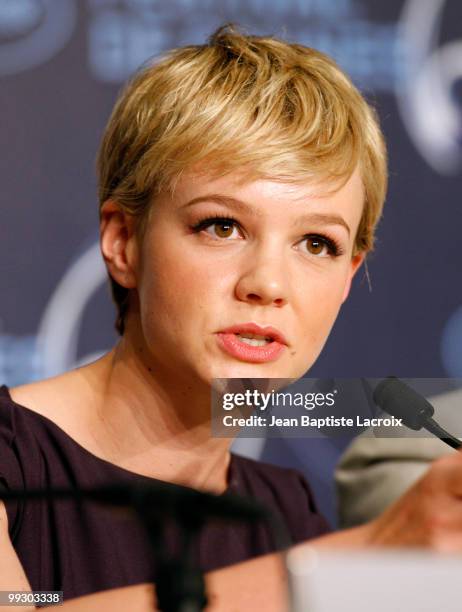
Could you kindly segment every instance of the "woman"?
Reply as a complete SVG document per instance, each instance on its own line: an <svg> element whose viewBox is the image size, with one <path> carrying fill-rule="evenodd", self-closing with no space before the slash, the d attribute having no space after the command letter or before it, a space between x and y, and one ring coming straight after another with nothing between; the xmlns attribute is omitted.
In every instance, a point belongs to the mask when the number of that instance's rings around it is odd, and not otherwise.
<svg viewBox="0 0 462 612"><path fill-rule="evenodd" d="M214 378L297 378L307 371L320 353L356 273L371 247L386 192L386 157L383 139L373 111L334 62L319 52L272 38L256 38L223 26L203 45L173 50L160 61L142 70L122 93L105 132L99 157L101 245L118 311L117 328L122 336L116 347L98 361L55 378L1 392L1 480L8 487L35 487L67 485L94 486L115 479L150 482L158 479L219 493L227 490L256 497L284 516L296 543L327 533L328 527L317 511L306 481L297 473L230 455L230 440L210 437L210 391ZM6 504L2 516L4 559L15 588L64 590L64 599L150 580L150 555L140 526L86 503L81 509L70 502ZM263 528L208 527L200 539L199 562L207 571L272 551L271 535ZM336 543L365 544L365 532L353 531L337 538ZM219 591L235 597L218 579Z"/></svg>

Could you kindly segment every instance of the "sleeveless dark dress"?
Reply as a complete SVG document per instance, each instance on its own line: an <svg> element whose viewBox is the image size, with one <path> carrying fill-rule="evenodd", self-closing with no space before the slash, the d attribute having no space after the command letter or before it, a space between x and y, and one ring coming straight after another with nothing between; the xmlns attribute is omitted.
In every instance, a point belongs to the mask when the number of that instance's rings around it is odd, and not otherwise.
<svg viewBox="0 0 462 612"><path fill-rule="evenodd" d="M155 576L155 569L144 529L134 517L123 516L93 502L78 503L70 500L60 500L55 502L34 500L25 502L6 502L10 537L33 590L63 590L64 600L98 591L152 581ZM12 401L6 385L0 388L0 488L32 488L81 486L89 487L118 482L156 482L155 479L137 474L97 457L82 447L51 420ZM295 544L329 532L328 524L318 512L308 484L299 472L248 459L233 454L230 463L227 491L256 498L283 517ZM204 527L197 548L197 559L201 567L206 571L243 561L256 556L274 551L273 536L265 524L251 526L217 522ZM176 532L173 525L168 534L170 548L175 549Z"/></svg>

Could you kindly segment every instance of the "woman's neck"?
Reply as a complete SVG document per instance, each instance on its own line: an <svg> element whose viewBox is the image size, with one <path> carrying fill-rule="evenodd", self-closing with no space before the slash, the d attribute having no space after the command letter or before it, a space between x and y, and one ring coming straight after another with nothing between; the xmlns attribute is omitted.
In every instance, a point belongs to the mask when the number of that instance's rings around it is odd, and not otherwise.
<svg viewBox="0 0 462 612"><path fill-rule="evenodd" d="M110 461L126 469L155 478L196 488L222 493L227 485L227 476L230 458L229 449L231 439L211 438L210 417L210 389L204 385L199 388L180 380L170 380L165 372L153 372L127 343L122 340L116 348L99 360L76 371L92 399L91 403L94 408L88 415L94 443L98 446L100 453Z"/></svg>

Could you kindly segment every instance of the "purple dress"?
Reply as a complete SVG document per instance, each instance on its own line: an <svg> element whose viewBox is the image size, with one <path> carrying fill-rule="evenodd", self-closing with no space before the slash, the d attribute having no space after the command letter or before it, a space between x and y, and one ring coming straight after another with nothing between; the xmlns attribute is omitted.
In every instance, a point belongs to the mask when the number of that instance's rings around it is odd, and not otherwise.
<svg viewBox="0 0 462 612"><path fill-rule="evenodd" d="M144 528L133 515L122 515L93 502L78 502L70 500L46 501L23 502L6 501L10 537L33 590L63 590L65 600L94 592L155 580L155 565ZM6 386L0 388L0 487L15 488L78 487L96 487L103 484L123 482L154 483L155 479L137 474L97 457L82 447L51 420L13 401ZM230 463L228 492L256 498L283 518L295 544L329 532L329 526L317 510L309 485L299 472L252 460L233 454ZM196 559L205 572L275 551L273 535L265 524L246 525L234 523L215 522L207 525L202 531L198 542ZM177 543L175 525L168 525L166 535L170 548L174 550Z"/></svg>

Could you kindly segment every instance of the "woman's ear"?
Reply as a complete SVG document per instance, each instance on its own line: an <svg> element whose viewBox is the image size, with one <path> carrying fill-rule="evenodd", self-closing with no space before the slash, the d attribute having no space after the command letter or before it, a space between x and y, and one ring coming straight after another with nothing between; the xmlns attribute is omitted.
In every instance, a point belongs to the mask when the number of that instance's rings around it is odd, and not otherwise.
<svg viewBox="0 0 462 612"><path fill-rule="evenodd" d="M342 299L342 304L346 300L349 294L351 288L351 284L354 277L356 273L365 259L366 253L363 251L352 257L350 264L350 268L348 272L347 282L346 282Z"/></svg>
<svg viewBox="0 0 462 612"><path fill-rule="evenodd" d="M138 250L138 246L135 228L135 217L125 212L115 201L109 200L103 203L100 213L100 244L103 257L110 275L119 285L128 289L135 288L137 284Z"/></svg>

